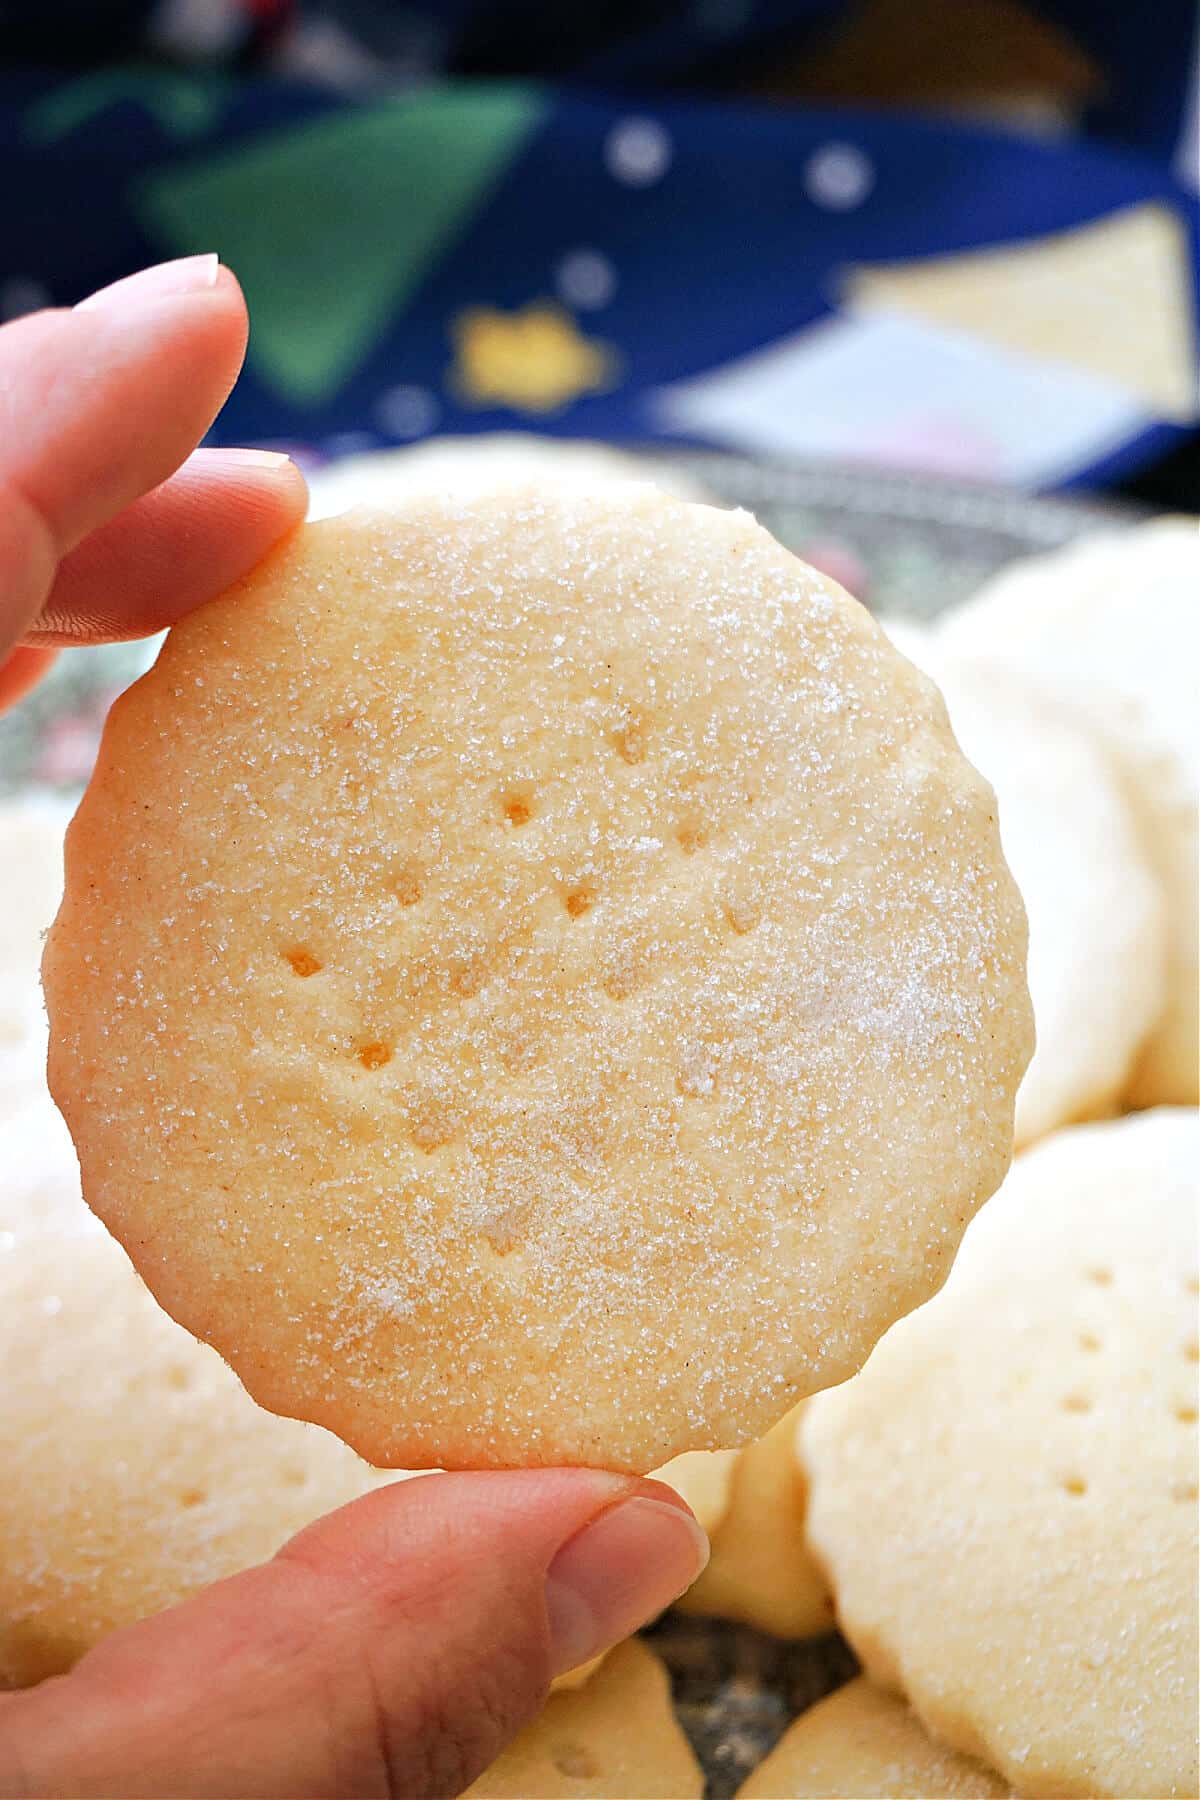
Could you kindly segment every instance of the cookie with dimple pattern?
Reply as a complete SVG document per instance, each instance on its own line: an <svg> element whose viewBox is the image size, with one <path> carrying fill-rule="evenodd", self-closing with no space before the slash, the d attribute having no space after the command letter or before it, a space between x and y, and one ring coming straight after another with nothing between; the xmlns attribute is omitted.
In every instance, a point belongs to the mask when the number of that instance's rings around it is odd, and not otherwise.
<svg viewBox="0 0 1200 1800"><path fill-rule="evenodd" d="M371 1469L327 1431L261 1412L214 1350L199 1344L163 1313L108 1234L43 1230L0 1234L0 1365L4 1370L4 1403L0 1410L0 1687L24 1686L67 1669L107 1633L163 1609L212 1582L269 1557L302 1525L392 1477Z"/></svg>
<svg viewBox="0 0 1200 1800"><path fill-rule="evenodd" d="M669 1680L665 1666L648 1646L634 1637L611 1652L598 1672L576 1692L552 1694L538 1718L514 1739L498 1760L465 1791L463 1800L663 1800L701 1800L705 1777L672 1710Z"/></svg>
<svg viewBox="0 0 1200 1800"><path fill-rule="evenodd" d="M93 780L67 837L67 891L43 963L52 1024L51 1084L79 1147L85 1192L169 1311L225 1354L261 1403L332 1427L374 1463L407 1467L581 1463L644 1471L685 1450L729 1447L767 1428L795 1398L853 1373L885 1326L940 1285L967 1220L1004 1175L1015 1091L1030 1051L1023 910L1000 853L991 792L956 750L940 700L853 600L788 554L749 518L632 487L600 496L515 494L307 525L236 589L175 627L154 669L112 708Z"/></svg>
<svg viewBox="0 0 1200 1800"><path fill-rule="evenodd" d="M1197 1782L1197 1192L1200 1114L1165 1109L1055 1134L1018 1158L1003 1188L971 1228L943 1293L887 1334L858 1378L808 1406L800 1437L810 1476L809 1538L832 1579L842 1625L871 1677L902 1692L938 1737L997 1768L1024 1796L1194 1796Z"/></svg>
<svg viewBox="0 0 1200 1800"><path fill-rule="evenodd" d="M959 1800L983 1800L1012 1794L1009 1785L977 1761L961 1755L934 1740L903 1701L859 1677L801 1714L788 1728L780 1742L738 1790L737 1800L900 1800Z"/></svg>

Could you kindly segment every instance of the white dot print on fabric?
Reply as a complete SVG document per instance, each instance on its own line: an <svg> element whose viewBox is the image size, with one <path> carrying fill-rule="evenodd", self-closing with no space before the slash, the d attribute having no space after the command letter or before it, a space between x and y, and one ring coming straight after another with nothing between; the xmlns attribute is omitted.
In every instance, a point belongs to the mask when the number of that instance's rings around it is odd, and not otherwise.
<svg viewBox="0 0 1200 1800"><path fill-rule="evenodd" d="M610 260L601 252L591 249L578 249L563 256L556 267L555 278L558 294L565 303L578 310L591 310L604 307L611 301L618 285L616 272Z"/></svg>
<svg viewBox="0 0 1200 1800"><path fill-rule="evenodd" d="M875 184L875 170L870 158L856 146L841 142L834 142L825 145L813 153L805 165L804 180L809 197L819 206L834 211L850 210L862 204Z"/></svg>
<svg viewBox="0 0 1200 1800"><path fill-rule="evenodd" d="M626 185L635 187L650 186L662 179L672 160L673 146L669 133L658 121L647 117L630 117L619 121L612 127L605 141L604 152L606 165L615 179Z"/></svg>
<svg viewBox="0 0 1200 1800"><path fill-rule="evenodd" d="M438 400L430 390L420 385L401 384L384 391L375 402L375 417L380 429L394 437L402 439L414 439L430 433L437 424L440 412Z"/></svg>

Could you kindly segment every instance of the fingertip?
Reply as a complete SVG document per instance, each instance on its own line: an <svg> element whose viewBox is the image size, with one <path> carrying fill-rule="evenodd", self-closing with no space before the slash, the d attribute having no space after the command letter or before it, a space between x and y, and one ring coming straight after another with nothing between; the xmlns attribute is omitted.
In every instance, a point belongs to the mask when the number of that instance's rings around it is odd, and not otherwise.
<svg viewBox="0 0 1200 1800"><path fill-rule="evenodd" d="M21 646L12 650L4 661L0 662L0 713L16 704L37 684L55 660L58 651L52 648L29 646Z"/></svg>
<svg viewBox="0 0 1200 1800"><path fill-rule="evenodd" d="M154 634L237 582L305 518L308 491L302 473L290 459L273 452L207 449L194 452L175 475L91 534L62 562L47 601L25 640L41 647L58 644L113 641Z"/></svg>

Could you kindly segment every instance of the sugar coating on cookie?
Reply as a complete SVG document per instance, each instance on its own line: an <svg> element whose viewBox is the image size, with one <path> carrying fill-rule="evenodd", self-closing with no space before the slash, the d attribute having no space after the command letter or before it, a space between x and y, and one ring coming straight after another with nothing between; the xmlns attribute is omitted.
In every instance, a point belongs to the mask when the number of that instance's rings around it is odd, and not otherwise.
<svg viewBox="0 0 1200 1800"><path fill-rule="evenodd" d="M394 1477L370 1469L330 1433L259 1410L221 1358L166 1317L108 1234L42 1231L9 1241L0 1230L0 1331L6 1395L0 1413L0 1541L0 1687L21 1687L66 1670L109 1632L161 1610L208 1584L270 1557L286 1539L315 1518Z"/></svg>
<svg viewBox="0 0 1200 1800"><path fill-rule="evenodd" d="M1116 770L1086 720L1074 715L1052 688L1020 668L942 649L936 636L904 624L897 632L884 621L894 643L936 681L948 705L952 727L966 755L993 785L997 798L1002 843L1029 917L1028 976L1038 1043L1017 1097L1015 1136L1018 1147L1066 1124L1112 1113L1143 1047L1163 1010L1167 965L1166 906Z"/></svg>
<svg viewBox="0 0 1200 1800"><path fill-rule="evenodd" d="M499 1758L464 1792L463 1800L702 1800L704 1775L673 1711L668 1673L658 1656L640 1639L632 1638L611 1652L600 1669L579 1691L552 1694L538 1718L516 1736Z"/></svg>
<svg viewBox="0 0 1200 1800"><path fill-rule="evenodd" d="M807 1481L797 1455L796 1439L803 1403L791 1410L759 1440L739 1452L727 1508L712 1533L712 1553L705 1569L677 1605L685 1612L741 1621L785 1639L803 1639L834 1629L834 1610L825 1578L808 1550L805 1534Z"/></svg>
<svg viewBox="0 0 1200 1800"><path fill-rule="evenodd" d="M887 1334L857 1379L810 1402L800 1436L810 1476L809 1538L832 1579L842 1625L871 1676L904 1693L937 1736L999 1769L1023 1796L1193 1795L1196 1791L1197 1647L1197 1175L1200 1127L1195 1111L1166 1109L1057 1133L1018 1158L1003 1188L971 1228L943 1293Z"/></svg>
<svg viewBox="0 0 1200 1800"><path fill-rule="evenodd" d="M937 1800L983 1800L1012 1794L1012 1788L991 1770L935 1741L903 1701L858 1677L796 1717L774 1749L738 1789L736 1800Z"/></svg>
<svg viewBox="0 0 1200 1800"><path fill-rule="evenodd" d="M1013 1095L1030 1052L1023 910L999 849L991 792L954 746L937 691L897 656L863 608L779 547L752 519L633 488L601 497L517 495L362 515L305 527L239 588L176 626L153 669L110 713L96 773L67 838L67 891L43 963L52 1024L51 1083L80 1151L85 1192L169 1311L226 1355L260 1403L330 1426L375 1464L402 1467L580 1463L644 1471L685 1450L730 1447L767 1428L795 1398L853 1373L886 1326L940 1285L968 1219L1001 1179L1009 1157Z"/></svg>
<svg viewBox="0 0 1200 1800"><path fill-rule="evenodd" d="M1200 1051L1197 882L1200 767L1200 520L1165 517L1128 531L1096 534L1051 555L1025 560L1002 572L969 603L947 615L937 635L947 649L1011 662L1047 683L1086 720L1114 757L1141 827L1145 851L1167 899L1168 967L1163 1009L1129 1082L1127 1102L1140 1107L1168 1103L1195 1105L1200 1090Z"/></svg>

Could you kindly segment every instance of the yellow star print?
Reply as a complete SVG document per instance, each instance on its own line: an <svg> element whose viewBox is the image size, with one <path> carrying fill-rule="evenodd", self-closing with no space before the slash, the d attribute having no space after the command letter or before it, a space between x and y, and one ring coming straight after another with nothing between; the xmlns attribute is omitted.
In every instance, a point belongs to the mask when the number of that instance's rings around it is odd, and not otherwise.
<svg viewBox="0 0 1200 1800"><path fill-rule="evenodd" d="M450 326L457 353L452 378L464 401L480 405L496 404L531 413L550 413L583 394L601 392L613 385L618 361L610 346L582 335L571 316L553 302L533 302L510 314L490 307L472 307L458 314Z"/></svg>

